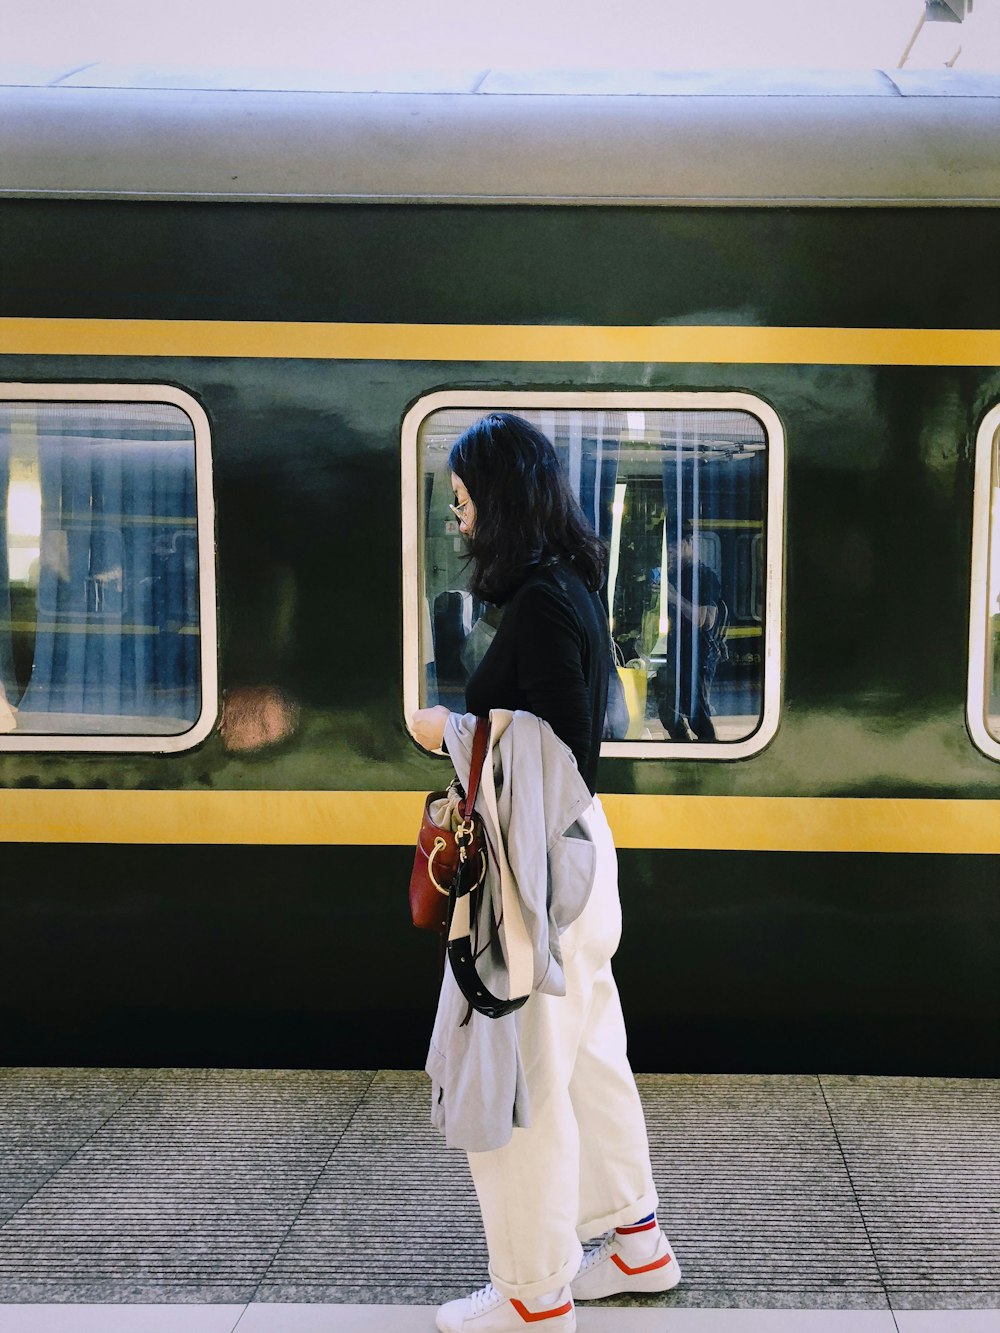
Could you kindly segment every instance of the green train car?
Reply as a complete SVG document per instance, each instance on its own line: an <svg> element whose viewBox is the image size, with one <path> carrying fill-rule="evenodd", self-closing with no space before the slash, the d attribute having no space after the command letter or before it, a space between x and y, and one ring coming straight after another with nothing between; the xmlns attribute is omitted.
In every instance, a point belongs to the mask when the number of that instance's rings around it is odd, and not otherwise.
<svg viewBox="0 0 1000 1333"><path fill-rule="evenodd" d="M471 92L351 94L64 87L0 89L0 831L0 1062L10 1065L421 1066L437 987L436 942L411 928L405 892L422 797L448 770L409 737L406 716L423 701L461 705L464 676L488 644L496 614L464 591L462 543L447 507L447 445L468 420L493 407L527 414L553 436L584 508L610 544L607 602L619 664L598 784L618 840L626 929L616 964L638 1069L1000 1075L1000 533L1000 213L1000 83L995 78L874 73L821 82L711 81L704 90L488 80Z"/></svg>

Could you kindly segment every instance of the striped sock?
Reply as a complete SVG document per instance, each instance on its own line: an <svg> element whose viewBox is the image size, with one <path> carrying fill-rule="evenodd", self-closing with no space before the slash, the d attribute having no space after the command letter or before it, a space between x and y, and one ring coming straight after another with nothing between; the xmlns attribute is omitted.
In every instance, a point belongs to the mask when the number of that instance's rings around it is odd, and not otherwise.
<svg viewBox="0 0 1000 1333"><path fill-rule="evenodd" d="M620 1247L630 1258L642 1260L654 1254L659 1245L660 1231L655 1212L632 1223L615 1228Z"/></svg>

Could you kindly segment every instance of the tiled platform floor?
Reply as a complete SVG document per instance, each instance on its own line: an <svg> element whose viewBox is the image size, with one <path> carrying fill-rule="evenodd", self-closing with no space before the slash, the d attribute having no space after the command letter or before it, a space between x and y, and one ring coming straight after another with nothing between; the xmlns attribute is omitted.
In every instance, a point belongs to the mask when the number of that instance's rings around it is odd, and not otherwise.
<svg viewBox="0 0 1000 1333"><path fill-rule="evenodd" d="M433 1306L485 1281L486 1254L464 1156L447 1150L428 1122L428 1085L422 1073L350 1071L0 1069L0 1330L4 1333L158 1333L183 1328L195 1333L298 1333L433 1330ZM836 1076L654 1076L640 1076L663 1220L685 1272L682 1286L658 1300L580 1309L580 1333L933 1333L1000 1333L1000 1081Z"/></svg>

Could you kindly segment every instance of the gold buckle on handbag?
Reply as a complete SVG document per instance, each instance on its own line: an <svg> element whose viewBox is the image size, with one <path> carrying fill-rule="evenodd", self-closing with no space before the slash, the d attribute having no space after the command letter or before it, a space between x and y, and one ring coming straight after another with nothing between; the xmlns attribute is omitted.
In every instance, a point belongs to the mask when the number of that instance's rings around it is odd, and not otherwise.
<svg viewBox="0 0 1000 1333"><path fill-rule="evenodd" d="M437 891L447 897L449 892L448 887L443 887L437 880L434 874L433 864L435 856L439 854L447 845L445 840L440 837L436 837L433 847L428 858L427 872L430 880L433 886Z"/></svg>

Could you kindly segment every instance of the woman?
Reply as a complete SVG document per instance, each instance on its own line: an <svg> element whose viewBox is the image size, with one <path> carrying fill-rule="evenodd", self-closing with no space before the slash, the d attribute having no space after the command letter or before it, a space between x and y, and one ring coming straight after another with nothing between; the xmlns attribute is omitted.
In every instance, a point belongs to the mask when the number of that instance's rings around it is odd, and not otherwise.
<svg viewBox="0 0 1000 1333"><path fill-rule="evenodd" d="M515 1129L505 1147L467 1154L487 1233L491 1282L470 1296L441 1306L436 1324L443 1333L503 1333L542 1323L547 1333L575 1329L574 1300L669 1289L679 1281L680 1269L658 1224L644 1118L627 1058L624 1023L610 964L622 930L615 847L598 797L594 796L611 658L607 617L597 592L604 582L605 549L573 498L550 442L530 422L499 412L475 422L456 442L449 455L455 514L470 548L472 594L505 610L490 647L466 685L467 712L485 717L492 708L524 710L543 719L570 750L594 800L585 817L597 851L597 875L585 908L560 937L567 995L532 994L521 1012L521 1039L535 1053L531 1126ZM428 749L440 748L450 713L440 705L413 714L412 733ZM584 1254L581 1242L603 1235L599 1243Z"/></svg>

